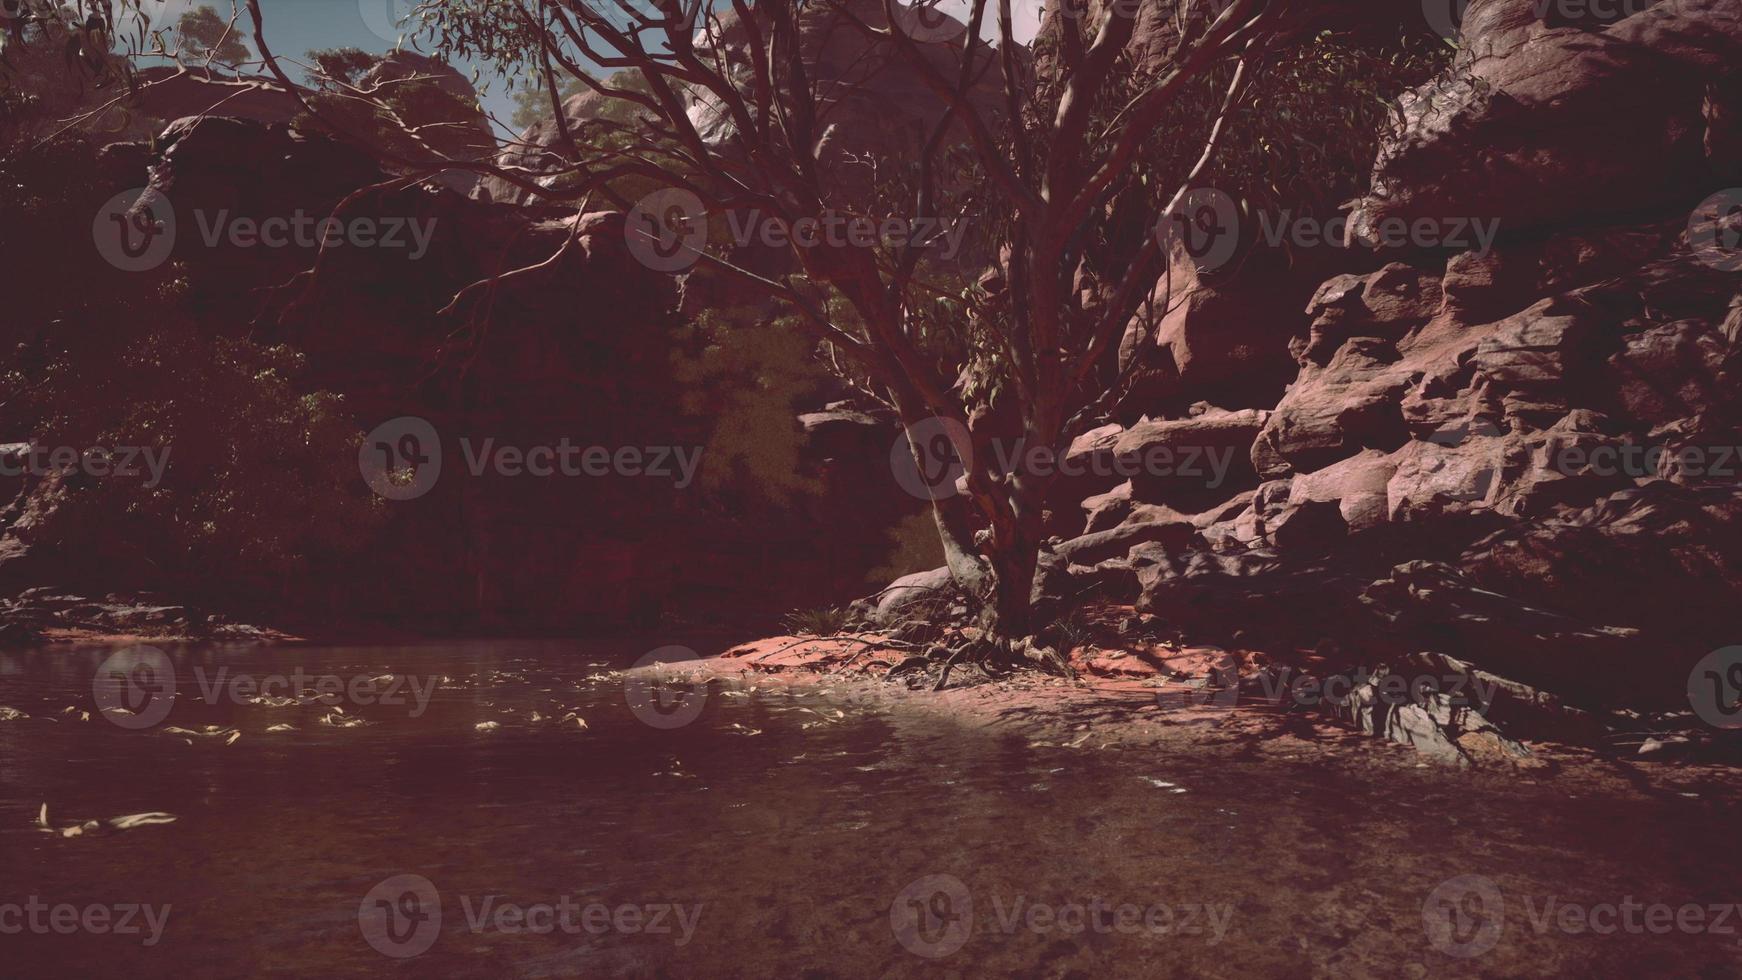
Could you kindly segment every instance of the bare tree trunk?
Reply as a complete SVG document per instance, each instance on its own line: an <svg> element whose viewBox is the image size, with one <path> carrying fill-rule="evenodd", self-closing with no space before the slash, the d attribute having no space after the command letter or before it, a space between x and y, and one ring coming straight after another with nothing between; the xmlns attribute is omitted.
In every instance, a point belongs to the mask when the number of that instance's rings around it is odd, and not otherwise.
<svg viewBox="0 0 1742 980"><path fill-rule="evenodd" d="M1011 641L1027 637L1046 625L1036 619L1033 596L1043 530L1041 509L1048 480L1020 472L1011 480L1007 511L993 527L987 549L993 576L993 594L986 608L985 626L998 640Z"/></svg>

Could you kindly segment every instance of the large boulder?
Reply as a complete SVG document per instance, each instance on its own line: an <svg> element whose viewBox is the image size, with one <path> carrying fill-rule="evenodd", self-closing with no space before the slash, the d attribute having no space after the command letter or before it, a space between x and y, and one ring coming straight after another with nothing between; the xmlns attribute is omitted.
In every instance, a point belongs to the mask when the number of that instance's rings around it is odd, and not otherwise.
<svg viewBox="0 0 1742 980"><path fill-rule="evenodd" d="M1733 114L1703 114L1709 83L1742 59L1742 12L1729 0L1681 0L1647 6L1618 21L1557 17L1533 0L1470 0L1463 19L1460 53L1452 69L1401 101L1394 130L1383 140L1371 187L1351 214L1350 236L1374 238L1384 223L1480 217L1500 219L1503 233L1618 219L1670 205L1694 203L1689 189L1711 185L1718 175L1706 147L1735 145L1733 130L1707 134L1708 125L1734 128Z"/></svg>
<svg viewBox="0 0 1742 980"><path fill-rule="evenodd" d="M1210 410L1190 418L1141 421L1122 434L1114 445L1114 451L1131 477L1134 501L1165 504L1193 512L1212 506L1238 491L1257 485L1251 461L1253 441L1265 424L1269 413L1249 409L1237 411Z"/></svg>

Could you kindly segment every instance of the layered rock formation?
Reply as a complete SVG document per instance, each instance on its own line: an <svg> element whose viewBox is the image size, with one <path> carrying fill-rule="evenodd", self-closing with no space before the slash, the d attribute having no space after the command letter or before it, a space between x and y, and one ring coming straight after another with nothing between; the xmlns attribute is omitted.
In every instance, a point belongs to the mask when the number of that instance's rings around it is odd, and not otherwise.
<svg viewBox="0 0 1742 980"><path fill-rule="evenodd" d="M1710 649L1733 642L1742 522L1742 436L1736 369L1742 306L1742 191L1732 189L1741 135L1729 106L1742 23L1733 3L1664 3L1612 23L1547 22L1523 0L1474 0L1463 23L1462 53L1446 75L1405 99L1351 223L1352 236L1371 236L1386 222L1498 220L1502 235L1491 251L1397 251L1397 261L1325 281L1293 328L1297 376L1248 442L1251 476L1218 519L1203 520L1203 502L1169 512L1174 525L1194 531L1190 546L1151 540L1089 573L1186 628L1265 650L1307 649L1333 639L1350 659L1394 663L1419 654L1440 655L1565 695L1576 706L1685 706L1687 671ZM1087 543L1136 529L1169 504L1164 485L1142 479L1088 501ZM1131 444L1185 421L1143 423L1119 440ZM1258 333L1234 318L1225 351Z"/></svg>

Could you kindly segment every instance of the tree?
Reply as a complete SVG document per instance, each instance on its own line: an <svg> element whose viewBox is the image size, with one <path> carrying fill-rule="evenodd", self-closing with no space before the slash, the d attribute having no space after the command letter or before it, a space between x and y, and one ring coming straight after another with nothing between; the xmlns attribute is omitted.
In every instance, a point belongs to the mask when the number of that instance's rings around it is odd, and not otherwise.
<svg viewBox="0 0 1742 980"><path fill-rule="evenodd" d="M1083 17L1063 7L1051 18L1060 56L1057 78L1038 84L1012 35L1011 0L997 0L997 46L981 40L988 0L974 0L958 42L938 45L910 27L916 14L890 0L734 0L730 7L693 0L427 1L419 10L442 51L533 67L556 92L558 73L636 109L635 140L591 153L579 144L545 172L511 172L480 163L475 168L544 194L563 177L561 197L587 203L625 177L642 177L693 196L711 217L753 208L788 227L832 211L858 214L827 157L828 115L844 95L814 78L806 34L825 16L902 60L943 106L888 200L908 229L971 206L996 260L996 286L961 288L929 278L937 240L791 246L792 274L758 274L712 252L700 256L709 266L783 303L850 380L895 409L923 466L935 436L947 439L962 464L965 495L937 487L932 510L957 584L984 600L982 622L1002 649L1038 628L1031 597L1042 541L1042 507L1052 474L1047 462L1112 400L1124 379L1107 376L1108 353L1150 294L1163 266L1163 238L1146 234L1122 269L1091 285L1083 282L1092 244L1104 237L1118 197L1135 193L1139 153L1179 100L1213 79L1221 98L1187 137L1202 148L1195 163L1158 202L1161 215L1175 210L1214 153L1226 118L1282 20L1282 2L1228 0L1219 11L1188 11L1168 65L1151 77L1133 80L1124 56L1136 24L1137 4L1115 3ZM591 68L639 72L647 93L596 81ZM689 234L690 227L674 223L644 230L666 245ZM248 0L261 53L277 71L260 31L259 0ZM986 78L1001 96L991 104L969 95ZM1012 435L1029 450L1014 457L994 441Z"/></svg>
<svg viewBox="0 0 1742 980"><path fill-rule="evenodd" d="M1174 239L1164 232L1184 217L1188 193L1211 167L1262 63L1310 5L1274 0L1159 0L1171 47L1155 69L1138 70L1128 50L1143 7L1131 2L1050 5L1042 42L1050 60L1044 76L1012 37L1012 0L972 0L965 26L885 0L517 0L423 0L417 11L438 51L536 75L546 97L575 83L626 111L603 120L608 138L578 138L562 112L553 112L563 152L523 154L513 164L453 159L448 166L494 177L547 201L570 201L583 211L602 199L629 213L630 237L666 254L687 247L708 271L776 301L850 385L893 408L905 428L916 467L935 463L934 446L946 443L960 462L962 487L928 484L935 522L955 582L979 599L992 649L1008 651L1045 624L1032 599L1053 460L1102 415L1130 379L1115 368L1114 345L1141 310L1151 313ZM838 29L855 32L877 57L920 79L938 107L911 148L841 150L831 119L854 93L852 72L825 72L819 56ZM780 269L698 241L749 211L788 229L831 214L866 215L912 230L932 219L969 220L989 274L965 277L942 261L940 239L789 241ZM698 207L634 208L623 187L667 187ZM258 0L246 0L267 70L291 85L266 44ZM511 276L560 262L559 252ZM489 283L463 289L450 310Z"/></svg>
<svg viewBox="0 0 1742 980"><path fill-rule="evenodd" d="M509 123L520 131L553 116L552 98L540 79L535 76L531 83L514 93L515 108ZM588 90L579 80L570 79L559 82L558 103Z"/></svg>
<svg viewBox="0 0 1742 980"><path fill-rule="evenodd" d="M249 60L252 54L241 39L239 27L232 20L223 18L212 6L202 6L194 10L184 12L176 25L176 31L183 53L193 60L236 67Z"/></svg>

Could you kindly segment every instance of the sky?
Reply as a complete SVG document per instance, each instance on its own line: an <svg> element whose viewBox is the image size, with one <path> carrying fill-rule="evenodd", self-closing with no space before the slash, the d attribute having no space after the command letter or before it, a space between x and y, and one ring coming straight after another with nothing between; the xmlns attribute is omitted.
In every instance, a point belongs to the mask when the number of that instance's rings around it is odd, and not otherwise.
<svg viewBox="0 0 1742 980"><path fill-rule="evenodd" d="M303 54L312 49L354 47L378 54L393 50L399 39L399 31L395 26L416 4L416 0L261 0L266 39L276 56L304 61ZM184 11L210 5L223 16L228 16L231 0L141 0L156 25L173 25ZM493 70L480 72L488 86L482 96L486 112L505 120L513 113L513 103L500 79L495 79ZM241 26L247 33L252 31L244 8ZM284 65L293 78L301 79L301 72L288 64ZM471 73L472 64L455 64L464 73Z"/></svg>
<svg viewBox="0 0 1742 980"><path fill-rule="evenodd" d="M267 42L281 59L303 60L304 53L311 49L354 47L378 54L391 50L400 42L399 23L417 6L417 0L261 0ZM231 0L141 0L156 26L173 25L185 11L209 5L227 17ZM482 98L486 112L504 122L513 114L513 100L492 69L480 70ZM1013 29L1018 41L1031 41L1038 26L1042 0L1013 0ZM937 9L965 21L970 6L970 0L936 0ZM982 36L995 37L996 23L983 24ZM474 64L455 64L464 73L471 74ZM244 10L242 29L252 32ZM286 65L287 72L300 80L301 73Z"/></svg>

